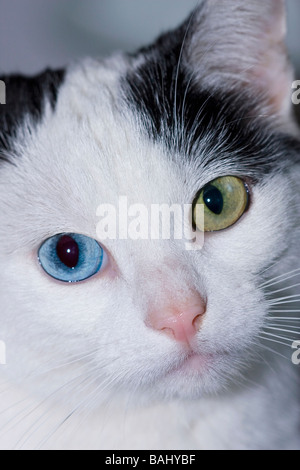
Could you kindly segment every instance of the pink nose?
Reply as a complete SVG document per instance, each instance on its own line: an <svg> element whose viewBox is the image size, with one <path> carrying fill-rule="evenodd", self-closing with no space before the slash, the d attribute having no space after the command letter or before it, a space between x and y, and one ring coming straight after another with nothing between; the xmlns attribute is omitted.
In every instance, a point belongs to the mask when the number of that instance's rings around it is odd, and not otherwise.
<svg viewBox="0 0 300 470"><path fill-rule="evenodd" d="M146 324L153 329L164 333L172 337L177 341L189 344L199 330L206 310L206 306L204 301L199 295L195 293L185 302L168 304L161 308L157 308L151 311L147 319Z"/></svg>

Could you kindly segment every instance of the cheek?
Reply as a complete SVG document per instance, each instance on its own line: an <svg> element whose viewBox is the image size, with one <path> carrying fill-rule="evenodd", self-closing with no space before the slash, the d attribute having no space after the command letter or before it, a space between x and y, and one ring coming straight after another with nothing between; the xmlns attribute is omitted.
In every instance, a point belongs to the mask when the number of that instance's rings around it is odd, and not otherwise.
<svg viewBox="0 0 300 470"><path fill-rule="evenodd" d="M221 266L226 267L231 270L240 270L241 274L249 272L257 272L267 266L286 249L289 241L290 222L287 209L289 197L289 189L285 181L279 180L273 181L268 185L254 188L251 205L248 211L237 224L227 230L206 235L203 253L208 260L212 260Z"/></svg>
<svg viewBox="0 0 300 470"><path fill-rule="evenodd" d="M280 180L254 189L252 204L249 210L237 224L228 230L206 234L204 247L201 251L192 254L199 278L207 294L208 304L201 334L201 338L206 340L209 345L219 347L242 346L250 342L258 333L268 309L263 294L258 288L260 281L258 273L274 262L284 251L288 245L290 228L286 207L289 197L289 190L285 182ZM275 193L274 187L278 188Z"/></svg>
<svg viewBox="0 0 300 470"><path fill-rule="evenodd" d="M88 283L83 283L78 285L61 283L47 276L41 268L36 258L31 255L14 254L1 258L1 265L6 267L0 273L1 290L0 295L1 310L0 314L2 329L6 328L10 335L14 335L20 338L26 336L34 341L39 342L40 335L48 334L55 334L62 339L78 335L78 340L89 336L93 338L95 327L100 321L107 309L108 303L113 304L113 296L108 287L110 283L109 278L105 281L91 279Z"/></svg>
<svg viewBox="0 0 300 470"><path fill-rule="evenodd" d="M267 311L267 307L262 294L255 286L254 279L247 276L243 276L236 277L231 273L222 271L211 277L213 278L208 282L208 298L207 311L202 326L201 339L207 342L210 346L220 350L229 350L232 348L242 348L250 344L257 335L262 324Z"/></svg>
<svg viewBox="0 0 300 470"><path fill-rule="evenodd" d="M1 340L5 340L11 353L17 358L22 356L24 350L32 354L38 354L41 360L59 358L61 354L75 355L93 349L101 348L100 354L103 355L104 345L123 342L128 343L128 338L136 327L138 315L132 304L131 295L128 291L129 287L119 277L114 265L102 275L97 275L87 281L76 284L67 284L54 280L45 273L39 264L36 253L32 251L27 253L15 253L7 255L0 254L0 263L3 268L0 272L0 304ZM46 345L52 344L50 348Z"/></svg>
<svg viewBox="0 0 300 470"><path fill-rule="evenodd" d="M111 311L113 303L112 296L107 295L104 302L100 286L85 285L76 290L76 286L58 286L36 272L32 264L13 262L13 256L6 264L6 272L0 274L0 283L2 287L0 294L0 302L1 306L0 317L1 326L0 339L6 343L8 361L7 374L20 378L31 373L35 374L44 368L49 369L54 366L72 361L76 358L91 356L92 351L99 350L102 358L106 358L106 350L101 346L113 340L107 313Z"/></svg>

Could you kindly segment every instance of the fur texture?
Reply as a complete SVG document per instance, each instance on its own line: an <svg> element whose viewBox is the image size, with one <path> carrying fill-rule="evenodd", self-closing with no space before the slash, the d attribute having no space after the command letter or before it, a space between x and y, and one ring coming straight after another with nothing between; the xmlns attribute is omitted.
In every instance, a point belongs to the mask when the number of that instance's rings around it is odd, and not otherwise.
<svg viewBox="0 0 300 470"><path fill-rule="evenodd" d="M7 366L1 366L0 444L1 448L152 449L300 449L298 370L290 360L292 339L281 351L278 338L262 333L272 317L274 299L295 295L279 302L287 318L296 307L289 299L297 300L297 284L299 224L300 147L288 102L290 73L283 47L283 28L270 28L270 17L276 25L283 23L283 0L252 1L250 6L241 0L205 0L180 29L164 35L155 44L131 56L117 55L104 61L87 59L65 71L47 74L47 86L40 87L38 79L25 83L31 96L42 90L37 102L20 108L24 96L16 96L16 105L1 106L0 233L0 305L1 339L7 344ZM97 207L102 203L118 204L118 197L126 195L130 204L192 203L198 191L216 177L234 175L247 179L251 192L250 208L237 224L225 231L207 234L203 250L187 252L182 241L108 240L103 244L109 259L106 271L76 285L62 284L43 273L36 255L43 240L60 233L78 233L96 239ZM168 299L175 303L188 298L193 290L207 300L206 315L192 347L203 363L187 364L187 349L173 339L147 326L146 317L153 307L163 309ZM276 284L272 291L283 289L277 296L266 290L273 278L280 275L291 284ZM257 40L265 53L258 55ZM27 94L21 77L18 86Z"/></svg>

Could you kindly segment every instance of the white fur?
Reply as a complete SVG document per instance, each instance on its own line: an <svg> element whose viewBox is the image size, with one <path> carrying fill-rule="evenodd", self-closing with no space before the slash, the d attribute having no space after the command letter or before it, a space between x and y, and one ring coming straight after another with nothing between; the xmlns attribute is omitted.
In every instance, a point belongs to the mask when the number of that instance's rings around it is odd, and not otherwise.
<svg viewBox="0 0 300 470"><path fill-rule="evenodd" d="M277 356L258 357L257 337L268 310L260 285L266 277L257 273L283 255L282 267L276 267L277 275L299 266L290 246L290 234L298 223L288 210L294 203L296 183L295 168L288 174L276 174L253 187L251 208L236 225L226 231L207 235L202 251L187 252L183 241L109 241L104 244L111 260L108 269L88 281L75 285L62 284L49 278L38 265L37 252L42 242L49 237L64 232L76 232L96 239L97 208L100 203L117 204L119 195L126 195L130 203L192 203L198 190L217 176L226 175L231 167L199 168L196 175L193 166L176 163L163 147L145 138L133 114L124 105L118 87L118 78L128 65L126 58L119 56L104 62L88 60L70 70L60 92L55 113L47 109L43 122L35 127L28 121L19 134L13 159L15 166L3 164L0 173L0 304L1 339L7 344L7 366L0 368L2 387L0 406L0 447L5 448L95 448L210 449L299 448L297 381L292 363ZM157 306L166 295L175 301L188 296L193 289L209 300L203 325L197 336L197 351L215 356L202 373L171 371L186 357L183 348L168 337L147 327L144 322L154 298ZM240 375L242 363L249 368L244 378Z"/></svg>

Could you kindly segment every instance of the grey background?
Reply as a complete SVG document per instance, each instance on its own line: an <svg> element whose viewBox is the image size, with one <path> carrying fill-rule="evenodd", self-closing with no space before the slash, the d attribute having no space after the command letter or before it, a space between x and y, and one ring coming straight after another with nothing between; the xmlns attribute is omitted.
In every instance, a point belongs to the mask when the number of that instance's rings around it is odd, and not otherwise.
<svg viewBox="0 0 300 470"><path fill-rule="evenodd" d="M0 0L0 73L20 72L25 73L35 73L49 66L53 67L62 66L77 58L89 55L104 56L116 50L132 51L154 39L161 32L175 26L181 22L198 2L194 0ZM299 26L300 12L300 0L287 0L289 33L288 34L288 45L292 59L296 67L298 76L300 79L300 30Z"/></svg>

